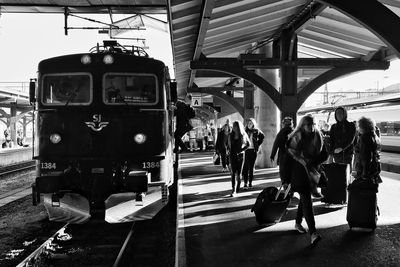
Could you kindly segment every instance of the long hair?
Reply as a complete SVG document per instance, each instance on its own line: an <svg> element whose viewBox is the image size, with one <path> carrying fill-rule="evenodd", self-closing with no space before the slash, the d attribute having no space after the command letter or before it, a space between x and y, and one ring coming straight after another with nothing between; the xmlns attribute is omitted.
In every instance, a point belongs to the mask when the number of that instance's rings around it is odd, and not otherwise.
<svg viewBox="0 0 400 267"><path fill-rule="evenodd" d="M249 138L245 130L243 123L239 121L234 121L233 123L232 134L233 132L234 127L235 129L235 124L238 130L239 128L239 139L243 141L241 142L244 143L250 140L249 139Z"/></svg>
<svg viewBox="0 0 400 267"><path fill-rule="evenodd" d="M303 132L304 126L304 125L309 124L314 124L314 119L312 115L308 114L304 116L300 119L300 120L296 127L292 133L291 136L297 134L299 132ZM316 131L316 128L315 129Z"/></svg>
<svg viewBox="0 0 400 267"><path fill-rule="evenodd" d="M257 123L255 119L253 118L249 118L249 121L251 121L253 125L253 129L255 130L259 130L258 124ZM245 127L248 128L248 125Z"/></svg>
<svg viewBox="0 0 400 267"><path fill-rule="evenodd" d="M365 133L370 132L374 132L375 134L375 122L371 119L363 116L358 120L358 124L359 128L364 130Z"/></svg>
<svg viewBox="0 0 400 267"><path fill-rule="evenodd" d="M297 141L295 142L299 142L303 137L305 132L303 127L307 124L311 124L315 125L313 116L308 114L301 118L301 119L294 131L289 135L289 141L293 136ZM314 132L313 130L314 137L312 141L312 145L313 145L317 152L321 152L323 147L323 141L321 133L320 133L316 127L314 127Z"/></svg>

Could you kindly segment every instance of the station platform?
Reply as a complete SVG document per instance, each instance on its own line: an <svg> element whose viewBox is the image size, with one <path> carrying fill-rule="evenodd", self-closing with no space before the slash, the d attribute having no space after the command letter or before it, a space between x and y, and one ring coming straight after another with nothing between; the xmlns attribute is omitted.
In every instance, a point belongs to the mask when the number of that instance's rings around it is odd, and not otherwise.
<svg viewBox="0 0 400 267"><path fill-rule="evenodd" d="M315 199L314 206L316 225L323 239L315 246L311 246L309 234L299 234L294 228L298 197L296 193L293 198L286 214L280 223L266 227L259 226L255 219L255 215L250 211L260 191L267 186L279 186L280 182L277 168L256 169L252 189L243 190L235 197L230 197L231 185L229 172L221 172L221 167L212 164L212 153L188 153L180 155L178 198L177 266L326 266L400 266L400 200L398 192L400 192L400 173L381 171L383 182L380 186L378 196L378 204L380 211L377 229L371 233L350 231L346 219L346 206L330 206ZM396 167L399 163L400 155L383 153L382 158L382 168ZM308 226L304 220L303 226Z"/></svg>
<svg viewBox="0 0 400 267"><path fill-rule="evenodd" d="M1 148L0 151L0 169L4 168L24 162L32 161L32 157L33 153L32 147L17 147L13 148Z"/></svg>

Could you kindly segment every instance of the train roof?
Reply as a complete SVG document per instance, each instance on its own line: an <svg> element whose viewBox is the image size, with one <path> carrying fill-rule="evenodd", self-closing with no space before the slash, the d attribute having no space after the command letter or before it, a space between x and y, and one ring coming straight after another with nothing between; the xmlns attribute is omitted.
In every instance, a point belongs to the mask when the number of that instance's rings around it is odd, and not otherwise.
<svg viewBox="0 0 400 267"><path fill-rule="evenodd" d="M114 63L110 64L106 64L103 62L104 56L110 54L97 54L84 53L80 54L74 54L61 56L50 58L40 61L38 68L39 72L50 72L48 73L71 71L93 71L93 64L99 64L103 65L109 70L114 70L121 69L118 71L126 71L127 68L134 72L144 72L157 73L164 70L165 64L161 61L152 58L140 57L132 55L122 54L112 54ZM91 57L91 63L86 65L81 62L82 57L88 55Z"/></svg>
<svg viewBox="0 0 400 267"><path fill-rule="evenodd" d="M77 64L82 64L81 60L83 56L90 56L90 62L85 65L90 67L90 63L102 63L105 55L111 55L114 60L110 66L114 63L120 65L124 65L124 64L132 66L132 70L136 68L133 66L139 66L143 68L149 67L154 68L154 72L166 66L162 61L152 58L150 58L143 48L135 46L123 46L114 41L104 41L104 45L98 45L90 49L88 53L82 53L63 55L46 59L39 62L39 71L45 69L49 66L54 67L55 64L58 64L57 69L61 69L65 66L77 66Z"/></svg>
<svg viewBox="0 0 400 267"><path fill-rule="evenodd" d="M392 93L384 95L375 95L373 96L354 99L345 99L339 103L337 103L334 105L330 104L326 104L307 108L303 108L298 111L298 115L303 115L308 113L317 112L331 111L335 110L339 106L344 107L350 109L369 106L378 104L385 105L391 105L400 104L400 93Z"/></svg>

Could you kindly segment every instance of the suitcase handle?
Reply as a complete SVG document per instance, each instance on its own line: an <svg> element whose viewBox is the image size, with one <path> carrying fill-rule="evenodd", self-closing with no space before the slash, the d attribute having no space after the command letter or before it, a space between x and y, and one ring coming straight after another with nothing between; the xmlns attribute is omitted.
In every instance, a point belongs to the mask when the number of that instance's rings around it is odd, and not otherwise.
<svg viewBox="0 0 400 267"><path fill-rule="evenodd" d="M284 195L284 199L286 199L286 198L289 193L291 188L291 184L290 183L285 191ZM282 184L279 188L277 194L276 192L275 200L277 200L279 196L279 195L281 192L283 188L283 186Z"/></svg>

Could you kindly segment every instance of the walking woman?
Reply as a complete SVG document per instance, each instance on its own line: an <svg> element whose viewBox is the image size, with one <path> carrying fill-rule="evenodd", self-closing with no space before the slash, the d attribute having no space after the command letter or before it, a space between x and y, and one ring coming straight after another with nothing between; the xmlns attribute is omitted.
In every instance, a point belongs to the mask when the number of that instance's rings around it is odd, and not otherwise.
<svg viewBox="0 0 400 267"><path fill-rule="evenodd" d="M233 124L232 131L230 134L228 141L228 152L230 160L231 169L231 173L232 191L231 196L236 196L240 189L240 176L242 172L243 164L244 152L249 146L250 142L243 125L240 121L235 121Z"/></svg>
<svg viewBox="0 0 400 267"><path fill-rule="evenodd" d="M258 127L256 122L254 118L250 118L245 130L249 138L250 144L248 148L245 152L244 162L242 176L243 174L244 185L244 189L247 189L247 185L252 188L253 175L255 163L260 146L264 139L264 135L262 131Z"/></svg>
<svg viewBox="0 0 400 267"><path fill-rule="evenodd" d="M222 167L222 172L228 171L229 160L227 155L227 151L228 141L230 134L230 128L228 124L225 124L219 132L218 132L216 144L216 153L220 155Z"/></svg>
<svg viewBox="0 0 400 267"><path fill-rule="evenodd" d="M317 190L316 185L317 181L313 180L312 174L315 173L319 165L327 159L327 153L323 145L323 140L321 134L315 127L314 118L310 115L305 115L300 121L297 127L289 137L287 145L287 149L289 154L293 160L291 160L291 170L292 172L290 176L293 191L298 192L300 196L300 201L298 207L295 226L296 230L301 233L306 233L306 229L301 225L303 216L306 220L311 237L311 244L316 244L321 238L316 229L311 194L312 194L316 197L323 197ZM290 181L283 181L284 184Z"/></svg>

